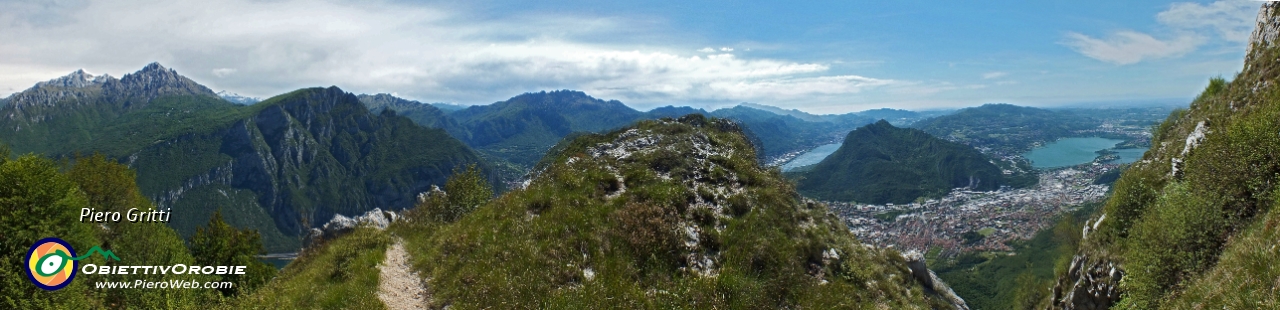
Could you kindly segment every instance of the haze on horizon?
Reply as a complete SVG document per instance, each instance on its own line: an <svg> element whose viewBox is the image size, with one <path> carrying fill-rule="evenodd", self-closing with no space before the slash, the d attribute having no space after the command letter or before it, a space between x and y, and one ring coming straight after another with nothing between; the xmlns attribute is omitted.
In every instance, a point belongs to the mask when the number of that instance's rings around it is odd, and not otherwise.
<svg viewBox="0 0 1280 310"><path fill-rule="evenodd" d="M641 110L670 104L713 109L748 101L814 113L841 113L886 107L908 109L954 108L996 102L1035 106L1087 105L1102 106L1128 102L1186 103L1214 76L1232 77L1239 69L1260 2L1081 1L1066 3L999 1L970 4L928 2L788 3L712 1L693 3L682 1L599 3L592 1L560 1L532 6L515 1L478 1L460 4L441 1L233 0L216 3L197 1L90 0L68 1L0 2L0 97L79 69L118 77L157 61L211 88L263 98L304 87L335 85L355 93L388 93L425 102L486 104L526 92L561 89L581 90L594 97L619 100Z"/></svg>

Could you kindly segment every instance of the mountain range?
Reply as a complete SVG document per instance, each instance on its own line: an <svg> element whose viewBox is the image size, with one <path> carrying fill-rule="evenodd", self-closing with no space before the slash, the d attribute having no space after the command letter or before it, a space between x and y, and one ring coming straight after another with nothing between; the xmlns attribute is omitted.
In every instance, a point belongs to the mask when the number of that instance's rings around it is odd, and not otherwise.
<svg viewBox="0 0 1280 310"><path fill-rule="evenodd" d="M444 129L502 166L509 167L507 174L514 177L522 175L559 141L574 132L601 132L630 124L636 121L697 114L734 120L742 124L744 130L757 148L762 159L766 160L800 152L821 145L839 141L845 131L876 121L873 116L882 116L897 122L910 123L944 112L919 113L910 111L885 109L835 115L816 115L796 110L787 110L771 106L748 103L712 111L684 106L664 106L643 113L619 102L593 98L582 92L562 90L549 92L526 93L504 101L461 108L452 105L430 104L398 98L388 94L361 95L361 102L372 110L391 109L424 126Z"/></svg>
<svg viewBox="0 0 1280 310"><path fill-rule="evenodd" d="M301 232L340 213L350 214L376 208L399 209L413 205L416 195L443 181L454 168L474 164L491 171L469 147L441 130L422 127L390 111L372 113L353 95L335 87L302 89L247 106L224 101L211 90L155 63L121 78L88 75L81 71L40 84L10 97L9 104L0 109L0 140L18 153L40 153L56 157L73 158L78 154L101 153L125 163L137 171L141 191L161 208L173 208L171 225L186 236L199 224L205 223L215 210L223 209L229 223L261 231L269 250L284 251L298 248Z"/></svg>
<svg viewBox="0 0 1280 310"><path fill-rule="evenodd" d="M953 113L926 119L913 123L910 127L919 129L932 135L948 140L1009 155L1018 154L1029 150L1037 145L1074 135L1079 131L1097 128L1102 122L1097 119L1069 110L1053 110L1004 104L985 104L981 106L961 109Z"/></svg>

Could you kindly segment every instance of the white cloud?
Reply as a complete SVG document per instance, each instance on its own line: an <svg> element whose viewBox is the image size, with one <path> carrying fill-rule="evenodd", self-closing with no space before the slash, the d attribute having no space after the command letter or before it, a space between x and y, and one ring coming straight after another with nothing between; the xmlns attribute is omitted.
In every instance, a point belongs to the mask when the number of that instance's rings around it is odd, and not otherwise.
<svg viewBox="0 0 1280 310"><path fill-rule="evenodd" d="M0 71L0 86L23 88L81 67L119 75L133 71L156 60L216 89L227 89L251 96L266 97L302 87L336 85L355 92L396 92L415 99L467 103L487 103L529 91L566 88L586 91L592 95L642 105L707 102L763 102L832 100L899 81L832 73L828 64L735 56L731 47L699 49L704 54L684 55L689 46L628 45L599 39L623 37L640 29L622 17L522 16L480 21L469 15L438 8L392 2L364 2L283 0L279 1L232 0L216 2L198 1L100 0L78 7L36 12L41 8L0 2L0 68L20 68L24 71ZM51 71L61 73L28 80L15 78ZM58 23L37 22L32 16L47 16Z"/></svg>
<svg viewBox="0 0 1280 310"><path fill-rule="evenodd" d="M1181 56L1193 50L1204 41L1199 37L1194 35L1181 35L1168 40L1160 40L1144 33L1126 30L1117 32L1104 40L1073 32L1068 33L1066 40L1063 44L1090 58L1119 65L1124 65L1136 63L1146 59L1173 57Z"/></svg>
<svg viewBox="0 0 1280 310"><path fill-rule="evenodd" d="M1104 39L1097 38L1075 32L1068 32L1063 44L1090 58L1119 65L1133 64L1148 59L1179 57L1193 51L1213 38L1229 42L1243 43L1248 41L1259 6L1257 2L1226 0L1203 5L1198 3L1174 3L1167 9L1156 15L1156 20L1165 27L1161 32L1170 34L1167 39L1158 39L1149 34L1130 30L1115 31Z"/></svg>
<svg viewBox="0 0 1280 310"><path fill-rule="evenodd" d="M1157 14L1157 20L1163 24L1182 29L1213 29L1222 39L1234 42L1247 42L1253 28L1260 4L1256 1L1217 1L1207 5L1203 5L1196 3L1176 3L1171 5L1169 9Z"/></svg>
<svg viewBox="0 0 1280 310"><path fill-rule="evenodd" d="M996 71L998 72L989 72L982 75L983 80L984 79L993 79L1003 77L1008 75L1008 73L1006 72L1002 72Z"/></svg>
<svg viewBox="0 0 1280 310"><path fill-rule="evenodd" d="M216 68L218 69L213 69L211 72L213 76L220 77L225 77L234 74L237 70L233 68Z"/></svg>

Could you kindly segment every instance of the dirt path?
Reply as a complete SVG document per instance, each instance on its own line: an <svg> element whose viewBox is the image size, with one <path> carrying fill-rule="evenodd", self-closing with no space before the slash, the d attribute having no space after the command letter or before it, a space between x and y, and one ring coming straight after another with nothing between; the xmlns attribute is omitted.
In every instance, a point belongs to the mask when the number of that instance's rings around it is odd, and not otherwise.
<svg viewBox="0 0 1280 310"><path fill-rule="evenodd" d="M387 249L384 262L379 266L380 272L379 291L378 296L389 309L426 309L428 294L424 285L411 265L409 256L404 247L403 241L397 238L396 242Z"/></svg>

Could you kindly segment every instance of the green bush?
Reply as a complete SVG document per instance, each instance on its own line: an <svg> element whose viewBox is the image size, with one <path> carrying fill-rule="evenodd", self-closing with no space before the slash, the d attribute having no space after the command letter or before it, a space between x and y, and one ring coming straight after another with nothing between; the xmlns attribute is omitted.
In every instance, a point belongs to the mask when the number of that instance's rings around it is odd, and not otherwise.
<svg viewBox="0 0 1280 310"><path fill-rule="evenodd" d="M432 220L447 223L455 221L492 198L493 191L488 182L476 165L470 165L464 169L456 169L446 182L443 192L432 191L427 193L425 199L416 206L417 211L413 211L410 216L426 220Z"/></svg>
<svg viewBox="0 0 1280 310"><path fill-rule="evenodd" d="M1167 185L1148 213L1133 226L1124 257L1128 273L1120 283L1125 292L1122 305L1131 309L1146 309L1158 306L1162 297L1172 288L1186 278L1205 269L1215 261L1227 226L1220 205L1220 198L1208 193L1193 192L1189 183L1176 182Z"/></svg>
<svg viewBox="0 0 1280 310"><path fill-rule="evenodd" d="M1169 308L1186 309L1273 309L1280 308L1280 295L1276 293L1280 288L1280 267L1280 249L1275 242L1280 239L1280 213L1270 212L1266 217L1256 223L1229 242L1222 254L1221 259L1213 268L1188 283L1184 292L1169 303Z"/></svg>
<svg viewBox="0 0 1280 310"><path fill-rule="evenodd" d="M236 283L233 287L219 289L224 296L232 296L249 292L264 284L275 276L276 270L268 264L257 259L254 255L263 254L263 249L259 233L253 230L239 230L229 225L222 219L221 212L215 212L207 226L198 228L191 240L191 250L197 264L201 266L247 266L246 274L242 275L219 275L217 280Z"/></svg>

